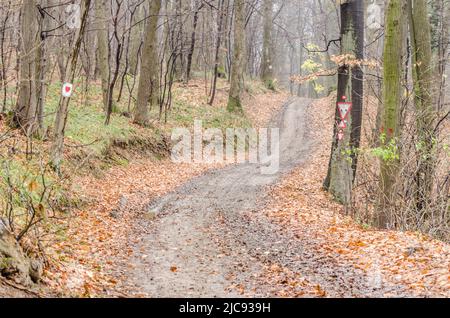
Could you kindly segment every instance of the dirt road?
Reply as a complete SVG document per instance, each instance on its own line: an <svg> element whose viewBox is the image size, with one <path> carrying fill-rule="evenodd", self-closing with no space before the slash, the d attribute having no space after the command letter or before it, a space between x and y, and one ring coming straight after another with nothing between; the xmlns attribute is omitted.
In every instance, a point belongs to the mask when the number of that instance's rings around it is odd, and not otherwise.
<svg viewBox="0 0 450 318"><path fill-rule="evenodd" d="M243 294L229 285L241 285L254 296L271 296L272 287L256 278L265 266L275 263L296 272L301 272L302 276L326 289L326 295L331 297L376 296L387 290L402 293L401 287L395 286L374 286L373 280L361 271L349 266L339 265L334 259L316 252L313 242L301 241L288 231L272 223L260 212L266 197L266 186L273 184L286 172L307 160L315 141L310 139L307 114L311 101L306 99L293 99L287 103L273 125L280 128L280 171L273 175L262 175L257 164L241 164L210 172L191 181L175 191L150 204L148 210L157 217L149 223L149 233L142 241L142 245L137 247L133 258L134 272L130 275L136 288L151 297L239 297Z"/></svg>

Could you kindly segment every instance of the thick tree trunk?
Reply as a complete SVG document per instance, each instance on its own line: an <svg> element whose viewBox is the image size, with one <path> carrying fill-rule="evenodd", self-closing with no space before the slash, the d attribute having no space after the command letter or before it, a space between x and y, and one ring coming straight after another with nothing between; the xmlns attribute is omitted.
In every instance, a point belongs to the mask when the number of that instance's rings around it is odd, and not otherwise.
<svg viewBox="0 0 450 318"><path fill-rule="evenodd" d="M158 99L159 89L158 64L157 44L157 25L159 14L161 7L161 0L153 0L150 4L150 9L149 14L150 16L145 34L144 45L142 53L142 60L140 68L140 77L138 87L137 103L134 118L134 122L140 125L147 125L149 121L149 102L155 105Z"/></svg>
<svg viewBox="0 0 450 318"><path fill-rule="evenodd" d="M397 142L400 135L399 126L399 114L402 96L402 57L404 45L404 21L403 12L404 0L390 0L387 6L385 29L384 58L383 106L382 126L381 130L384 137L384 146L392 145L395 150L397 147ZM394 156L388 160L381 160L381 175L380 186L382 193L380 200L378 219L378 226L385 228L389 227L392 220L390 211L395 204L396 192L395 188L398 172L399 158Z"/></svg>
<svg viewBox="0 0 450 318"><path fill-rule="evenodd" d="M346 64L339 66L338 74L337 103L344 102L352 102L352 108L351 112L346 120L346 128L340 128L339 126L342 121L338 107L336 105L335 120L333 132L333 140L327 176L324 182L324 187L334 196L336 200L344 204L348 205L351 200L352 187L355 176L357 163L356 150L360 145L363 88L363 77L361 69L357 61L353 66ZM363 54L364 40L364 18L363 3L359 1L353 0L341 5L341 55L347 54L352 55L360 61L364 58ZM342 134L342 138L338 137Z"/></svg>
<svg viewBox="0 0 450 318"><path fill-rule="evenodd" d="M18 98L15 113L17 123L23 130L26 135L30 136L36 132L39 128L38 99L38 85L37 80L39 80L39 66L41 47L40 49L41 42L38 19L39 15L39 11L35 0L23 1L21 12L22 16L21 27L21 43L20 66L20 76Z"/></svg>
<svg viewBox="0 0 450 318"><path fill-rule="evenodd" d="M430 24L428 18L428 12L426 0L408 0L408 4L410 20L410 35L412 47L412 60L415 101L417 115L418 142L421 146L419 147L418 166L416 177L417 190L416 201L417 210L424 210L428 206L431 195L433 183L432 182L434 167L433 145L435 138L433 122L435 117L435 112L433 106L432 89L433 73Z"/></svg>
<svg viewBox="0 0 450 318"><path fill-rule="evenodd" d="M246 48L245 47L245 0L235 0L234 34L234 48L233 59L231 69L231 84L227 109L231 112L242 112L241 94L243 87L244 65Z"/></svg>

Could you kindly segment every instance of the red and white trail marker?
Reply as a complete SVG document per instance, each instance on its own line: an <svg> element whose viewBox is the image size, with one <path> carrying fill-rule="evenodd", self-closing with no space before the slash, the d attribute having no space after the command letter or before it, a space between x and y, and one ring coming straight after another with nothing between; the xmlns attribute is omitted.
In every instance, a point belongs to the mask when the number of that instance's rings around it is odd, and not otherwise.
<svg viewBox="0 0 450 318"><path fill-rule="evenodd" d="M73 91L73 85L70 83L64 83L63 87L62 88L62 96L67 98L71 96Z"/></svg>
<svg viewBox="0 0 450 318"><path fill-rule="evenodd" d="M340 129L345 129L347 126L345 121L341 121L338 126Z"/></svg>
<svg viewBox="0 0 450 318"><path fill-rule="evenodd" d="M343 120L347 119L348 116L352 107L352 103L350 102L338 102L337 104L339 111L341 119Z"/></svg>

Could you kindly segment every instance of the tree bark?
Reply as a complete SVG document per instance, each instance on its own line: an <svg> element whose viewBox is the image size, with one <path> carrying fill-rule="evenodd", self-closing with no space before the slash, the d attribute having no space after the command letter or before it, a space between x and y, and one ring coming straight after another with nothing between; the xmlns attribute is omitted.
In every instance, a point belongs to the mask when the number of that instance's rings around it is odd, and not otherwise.
<svg viewBox="0 0 450 318"><path fill-rule="evenodd" d="M224 17L224 0L218 0L220 1L218 14L217 21L217 37L215 51L215 61L213 73L213 81L211 91L211 97L209 101L209 105L213 105L216 93L216 87L220 61L220 47L222 40L223 19Z"/></svg>
<svg viewBox="0 0 450 318"><path fill-rule="evenodd" d="M263 21L264 25L263 38L263 53L261 65L261 80L265 83L266 87L270 89L274 89L273 74L273 45L272 41L273 17L273 0L264 0L264 13Z"/></svg>
<svg viewBox="0 0 450 318"><path fill-rule="evenodd" d="M98 67L100 74L102 86L103 108L106 112L108 106L109 84L110 78L109 55L109 19L107 18L108 10L107 0L96 0L95 3L96 23L97 43L98 47L97 56L97 61Z"/></svg>
<svg viewBox="0 0 450 318"><path fill-rule="evenodd" d="M345 64L340 66L338 70L338 77L337 98L332 147L327 176L324 182L324 186L334 197L338 201L347 205L351 202L351 195L353 183L355 177L357 164L356 150L360 145L363 87L363 77L361 67L358 62L364 58L363 54L364 42L364 17L363 2L356 0L352 0L345 3L341 4L341 55L353 55L357 60L351 65ZM341 102L352 102L352 108L351 112L346 120L346 128L339 128L341 118L338 105ZM343 133L343 139L338 138L339 133Z"/></svg>
<svg viewBox="0 0 450 318"><path fill-rule="evenodd" d="M396 149L397 145L396 143L400 134L399 115L402 97L402 59L404 44L404 21L403 12L404 0L390 0L387 7L385 27L383 91L383 100L382 133L385 147L391 145ZM397 179L399 162L399 158L394 157L389 160L381 160L381 173L380 186L382 193L380 200L378 219L378 226L382 228L388 228L393 219L390 212L395 203L396 194L395 185Z"/></svg>
<svg viewBox="0 0 450 318"><path fill-rule="evenodd" d="M186 79L186 84L189 80L191 75L192 61L195 48L196 40L196 32L198 24L199 14L200 11L204 5L203 3L199 4L199 6L196 2L196 7L193 18L193 27L191 35L191 42L189 51L187 59Z"/></svg>
<svg viewBox="0 0 450 318"><path fill-rule="evenodd" d="M22 17L21 26L21 38L20 71L18 98L15 112L16 122L28 137L34 134L39 129L38 117L38 89L37 80L39 80L39 63L41 40L38 20L39 12L35 0L23 1L21 12Z"/></svg>
<svg viewBox="0 0 450 318"><path fill-rule="evenodd" d="M161 0L153 0L150 4L150 17L145 34L144 45L142 53L142 60L140 68L140 77L138 87L137 103L134 118L134 122L140 125L147 125L149 121L149 110L148 103L154 104L158 101L159 87L158 64L157 43L157 25L159 14L161 7Z"/></svg>
<svg viewBox="0 0 450 318"><path fill-rule="evenodd" d="M410 35L412 47L412 63L415 99L414 100L416 109L419 151L418 161L418 169L416 175L417 192L416 199L416 206L419 211L424 210L428 206L431 195L433 183L434 159L433 154L434 142L435 138L433 122L435 117L435 112L433 108L432 88L433 76L433 72L431 42L431 27L428 18L428 10L426 0L408 0L408 5L410 20Z"/></svg>
<svg viewBox="0 0 450 318"><path fill-rule="evenodd" d="M244 65L246 48L245 47L245 0L235 0L234 32L234 46L233 59L231 69L231 84L228 101L227 110L231 112L242 112L241 94L243 87Z"/></svg>
<svg viewBox="0 0 450 318"><path fill-rule="evenodd" d="M64 145L64 137L67 120L70 97L63 97L61 96L55 119L54 132L54 141L51 150L51 162L54 170L60 171L60 165L62 161ZM66 65L64 83L72 83L74 82L78 59L82 41L86 26L89 8L90 8L91 0L83 0L82 5L82 16L80 28L75 33L74 37L75 41L70 55Z"/></svg>
<svg viewBox="0 0 450 318"><path fill-rule="evenodd" d="M140 22L142 20L144 19L144 5L140 4L136 9L133 16L132 23L133 28L130 33L130 37L131 37L130 41L129 64L130 64L129 73L133 75L137 75L140 57L140 49L142 45L142 33L144 22ZM140 21L139 25L133 25L139 22Z"/></svg>

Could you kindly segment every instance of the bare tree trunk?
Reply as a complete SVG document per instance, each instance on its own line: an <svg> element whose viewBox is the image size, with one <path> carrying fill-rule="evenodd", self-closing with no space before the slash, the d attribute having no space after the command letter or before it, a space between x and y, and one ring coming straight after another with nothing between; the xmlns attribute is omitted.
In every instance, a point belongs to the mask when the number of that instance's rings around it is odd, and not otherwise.
<svg viewBox="0 0 450 318"><path fill-rule="evenodd" d="M49 40L46 36L48 35L44 32L40 34L42 42L37 54L39 58L39 62L36 75L37 77L37 110L38 122L39 130L42 131L44 124L44 107L47 90L49 84L49 80L47 78L47 74L49 70L50 63L48 55ZM49 17L42 15L40 22L40 31L46 31L52 28L52 24ZM51 4L51 1L41 0L40 6L45 8L47 6Z"/></svg>
<svg viewBox="0 0 450 318"><path fill-rule="evenodd" d="M402 95L402 88L401 84L402 76L402 57L404 45L403 37L404 33L404 19L403 14L404 0L390 0L387 6L385 30L384 57L384 65L383 102L384 106L382 120L383 125L382 129L384 142L384 146L392 145L396 150L398 137L400 136L399 117ZM391 219L390 211L395 204L396 195L395 184L397 179L398 173L399 158L394 157L387 160L381 160L381 175L380 186L382 193L378 217L378 225L383 228L390 227Z"/></svg>
<svg viewBox="0 0 450 318"><path fill-rule="evenodd" d="M435 117L435 113L433 105L432 90L433 72L431 42L431 27L428 18L428 12L426 0L408 0L409 13L410 19L410 35L412 46L412 59L413 75L415 99L414 98L417 114L417 126L419 138L420 150L418 169L416 176L417 191L416 206L419 211L424 210L428 206L431 195L433 183L434 160L433 151L435 138L433 122Z"/></svg>
<svg viewBox="0 0 450 318"><path fill-rule="evenodd" d="M38 19L39 13L35 0L23 1L21 12L22 16L21 27L21 43L20 66L20 77L18 97L15 113L17 123L23 130L26 135L30 136L36 132L39 128L38 119L38 107L37 103L38 99L38 88L37 81L39 78L38 72L39 68L38 62L41 42Z"/></svg>
<svg viewBox="0 0 450 318"><path fill-rule="evenodd" d="M129 69L129 73L133 75L137 75L140 57L140 49L142 45L142 33L144 22L142 21L144 17L144 4L140 4L136 9L133 15L133 18L131 23L132 27L130 34L131 39L130 40L129 62L130 66ZM139 23L139 26L134 24Z"/></svg>
<svg viewBox="0 0 450 318"><path fill-rule="evenodd" d="M55 119L54 132L54 141L51 150L51 160L53 168L57 171L59 171L63 155L65 127L66 127L70 97L63 97L61 96ZM74 82L79 53L81 48L81 44L85 30L88 14L91 2L91 0L83 0L82 5L82 16L80 28L75 32L73 48L66 65L65 76L64 83L72 83Z"/></svg>
<svg viewBox="0 0 450 318"><path fill-rule="evenodd" d="M108 105L109 83L110 79L109 56L110 51L109 46L109 19L106 17L109 12L108 7L107 0L95 0L96 23L97 41L98 45L97 58L98 68L100 72L101 81L102 85L103 107L106 112Z"/></svg>
<svg viewBox="0 0 450 318"><path fill-rule="evenodd" d="M273 0L264 0L264 18L263 50L263 54L261 68L261 80L265 83L266 87L270 89L274 89L273 74L273 45L272 41L273 17Z"/></svg>
<svg viewBox="0 0 450 318"><path fill-rule="evenodd" d="M242 112L241 94L243 87L243 83L245 55L246 50L245 45L245 4L244 0L235 0L234 32L234 51L231 69L231 84L228 103L227 110L231 112Z"/></svg>
<svg viewBox="0 0 450 318"><path fill-rule="evenodd" d="M338 201L348 205L351 200L352 187L356 170L356 155L353 151L359 147L360 140L362 108L363 87L361 67L357 65L353 66L344 64L339 67L338 72L337 104L341 102L350 102L353 104L351 113L346 120L342 120L338 105L336 108L332 147L327 176L323 185ZM349 54L354 56L360 60L363 58L364 36L364 15L363 4L358 0L351 0L341 4L341 55ZM339 127L342 123L346 127Z"/></svg>
<svg viewBox="0 0 450 318"><path fill-rule="evenodd" d="M222 39L222 32L223 24L224 12L223 14L224 8L224 0L218 0L220 1L218 14L217 27L217 37L215 51L215 60L213 76L213 82L211 90L211 97L209 101L209 105L213 105L215 97L218 73L220 61L220 47Z"/></svg>
<svg viewBox="0 0 450 318"><path fill-rule="evenodd" d="M199 4L195 3L196 6L193 18L193 27L191 37L191 42L189 51L187 59L186 78L186 83L189 81L191 73L192 61L195 48L196 40L196 32L198 24L199 13L201 9L202 9L204 5L203 3Z"/></svg>
<svg viewBox="0 0 450 318"><path fill-rule="evenodd" d="M364 84L364 75L362 70L362 66L357 62L356 65L352 67L351 71L352 75L352 84L351 99L352 103L351 116L351 124L350 147L352 151L350 155L352 162L352 183L354 182L356 175L358 159L357 152L360 146L363 108ZM364 32L365 24L365 18L364 5L363 1L355 1L354 5L352 9L352 14L355 34L354 35L355 46L354 53L355 56L358 61L363 61L364 57L364 42L365 36Z"/></svg>
<svg viewBox="0 0 450 318"><path fill-rule="evenodd" d="M137 103L134 118L134 122L140 125L147 125L149 121L149 110L148 103L155 104L158 98L159 92L158 62L157 45L157 24L161 7L161 0L153 0L150 4L150 9L149 13L150 17L145 34L144 45L142 53L142 60L140 70L140 77L138 87Z"/></svg>

